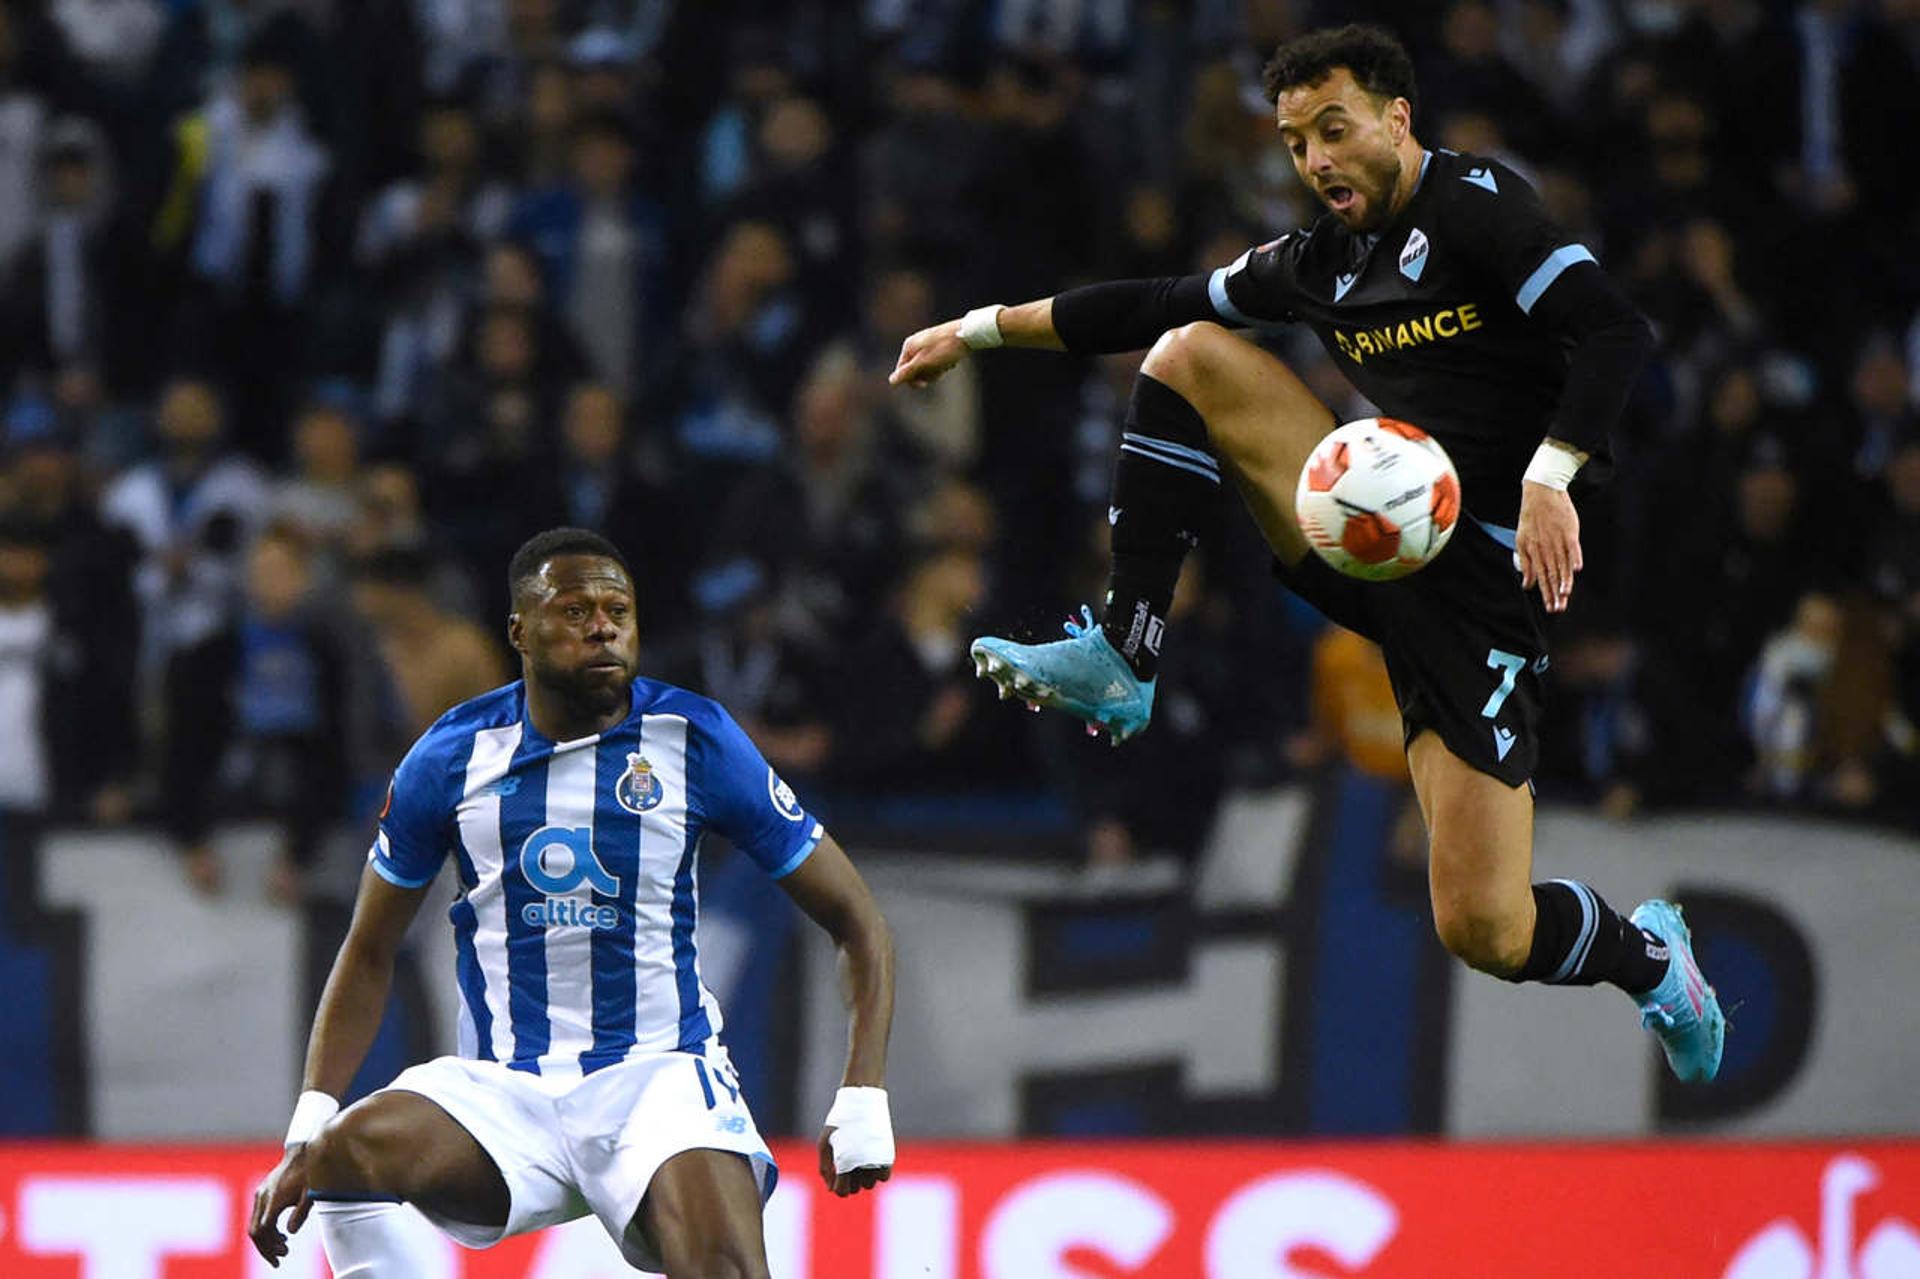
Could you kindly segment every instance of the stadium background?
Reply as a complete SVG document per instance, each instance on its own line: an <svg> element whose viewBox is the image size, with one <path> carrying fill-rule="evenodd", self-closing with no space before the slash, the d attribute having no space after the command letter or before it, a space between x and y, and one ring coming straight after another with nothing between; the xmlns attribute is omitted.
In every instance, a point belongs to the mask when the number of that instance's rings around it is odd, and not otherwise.
<svg viewBox="0 0 1920 1279"><path fill-rule="evenodd" d="M903 1174L870 1206L824 1201L795 1146L768 1227L780 1276L1429 1274L1920 1275L1920 946L1910 920L1920 893L1920 224L1910 120L1920 77L1920 5L1910 0L1461 0L1448 4L1113 0L15 0L0 11L0 976L0 1272L101 1278L251 1274L237 1224L295 1094L302 1041L392 761L441 708L503 678L504 559L525 534L561 521L604 528L635 561L648 671L720 697L868 869L902 939L893 1080ZM1234 507L1184 585L1154 732L1118 753L996 703L965 666L965 640L990 628L1042 636L1102 586L1106 476L1136 361L996 352L916 396L883 385L902 336L930 320L1092 279L1207 269L1312 216L1256 90L1265 53L1309 25L1365 16L1394 24L1417 53L1423 141L1498 155L1525 173L1654 320L1662 341L1620 432L1618 478L1583 507L1588 570L1556 635L1539 862L1608 893L1681 895L1735 1023L1720 1084L1674 1090L1617 995L1519 990L1456 972L1431 939L1393 707L1375 656L1269 585L1257 537ZM776 893L719 852L704 867L703 954L764 1127L808 1139L837 1071L839 1015L821 950ZM450 1042L443 913L428 907L362 1090ZM567 1233L448 1263L447 1275L611 1275L594 1234ZM1345 418L1365 411L1305 334L1276 346ZM1678 1183L1697 1198L1676 1218L1659 1191ZM309 1231L293 1273L324 1274Z"/></svg>

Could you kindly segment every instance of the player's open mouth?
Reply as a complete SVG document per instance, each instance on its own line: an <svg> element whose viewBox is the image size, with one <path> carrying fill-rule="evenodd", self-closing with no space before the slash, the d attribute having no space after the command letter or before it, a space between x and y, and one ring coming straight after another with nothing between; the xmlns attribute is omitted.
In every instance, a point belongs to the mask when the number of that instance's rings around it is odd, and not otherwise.
<svg viewBox="0 0 1920 1279"><path fill-rule="evenodd" d="M1340 184L1335 184L1325 188L1323 193L1328 206L1336 212L1343 212L1352 207L1358 197L1352 187Z"/></svg>

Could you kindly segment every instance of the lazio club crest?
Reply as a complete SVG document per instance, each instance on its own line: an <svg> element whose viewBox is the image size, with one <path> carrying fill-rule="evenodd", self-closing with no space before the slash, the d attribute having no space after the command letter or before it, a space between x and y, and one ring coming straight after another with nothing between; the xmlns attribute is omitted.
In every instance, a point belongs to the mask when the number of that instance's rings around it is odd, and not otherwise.
<svg viewBox="0 0 1920 1279"><path fill-rule="evenodd" d="M1408 237L1399 259L1399 270L1411 281L1417 282L1424 270L1429 254L1429 243L1423 232L1416 227Z"/></svg>
<svg viewBox="0 0 1920 1279"><path fill-rule="evenodd" d="M616 800L627 811L637 814L644 813L658 806L663 798L663 787L661 781L653 772L652 765L642 754L636 753L628 755L628 768L616 785Z"/></svg>

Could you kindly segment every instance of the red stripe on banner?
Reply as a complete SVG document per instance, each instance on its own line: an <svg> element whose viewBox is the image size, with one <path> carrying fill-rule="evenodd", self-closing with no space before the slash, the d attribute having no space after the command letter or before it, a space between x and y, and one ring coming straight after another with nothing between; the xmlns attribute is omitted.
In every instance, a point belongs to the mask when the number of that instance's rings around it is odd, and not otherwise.
<svg viewBox="0 0 1920 1279"><path fill-rule="evenodd" d="M1804 1279L1831 1274L1868 1279L1920 1275L1920 1140L1851 1143L1543 1145L1172 1143L960 1145L903 1143L897 1176L881 1193L838 1202L818 1186L812 1149L786 1142L776 1151L787 1174L767 1221L776 1279L1069 1279L1087 1276L1153 1276L1157 1279L1278 1279L1282 1276L1613 1276L1624 1272L1717 1279ZM129 1147L0 1144L0 1273L13 1279L231 1279L263 1273L241 1232L252 1190L278 1151L251 1147ZM478 1253L447 1249L445 1279L593 1279L627 1273L592 1219ZM281 1276L326 1279L310 1226Z"/></svg>

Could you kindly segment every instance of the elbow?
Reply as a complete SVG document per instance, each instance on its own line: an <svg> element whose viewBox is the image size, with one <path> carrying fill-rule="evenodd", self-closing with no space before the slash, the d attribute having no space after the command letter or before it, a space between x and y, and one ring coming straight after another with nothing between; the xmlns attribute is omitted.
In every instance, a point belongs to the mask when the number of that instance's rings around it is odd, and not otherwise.
<svg viewBox="0 0 1920 1279"><path fill-rule="evenodd" d="M851 912L832 930L836 946L850 958L891 969L895 950L894 936L891 928L875 904L869 903L866 909Z"/></svg>
<svg viewBox="0 0 1920 1279"><path fill-rule="evenodd" d="M340 948L336 962L337 969L366 977L390 975L397 961L400 939L371 938L350 933Z"/></svg>

